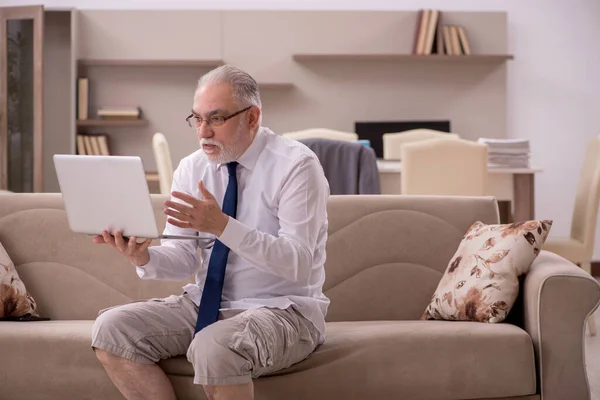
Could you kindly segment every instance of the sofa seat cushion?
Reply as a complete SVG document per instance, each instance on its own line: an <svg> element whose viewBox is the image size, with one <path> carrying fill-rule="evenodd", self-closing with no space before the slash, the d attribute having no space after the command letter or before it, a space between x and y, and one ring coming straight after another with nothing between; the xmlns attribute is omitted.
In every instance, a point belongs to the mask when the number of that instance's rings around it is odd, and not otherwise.
<svg viewBox="0 0 600 400"><path fill-rule="evenodd" d="M532 342L528 334L519 327L505 323L489 324L470 322L426 321L376 321L372 322L327 322L326 343L319 347L308 359L269 377L258 379L255 383L256 391L267 398L278 393L287 393L286 398L306 397L306 390L314 391L322 398L378 398L435 399L469 399L520 396L534 394L536 390L536 375ZM192 367L183 356L161 361L161 365L168 374L193 376Z"/></svg>
<svg viewBox="0 0 600 400"><path fill-rule="evenodd" d="M286 399L311 398L310 394L324 398L369 398L460 399L522 396L535 393L536 382L532 343L526 332L514 325L439 321L377 321L373 322L332 322L327 324L327 341L306 360L278 373L256 380L255 385L259 398L279 398L281 393L286 393ZM11 363L0 363L0 384L7 399L43 399L68 398L74 392L82 399L119 398L118 394L97 360L90 346L93 321L49 321L45 322L0 322L0 354ZM192 365L182 356L161 361L162 368L171 376L190 377L186 382L191 386ZM43 385L32 385L32 382L44 382ZM11 378L10 384L3 380Z"/></svg>
<svg viewBox="0 0 600 400"><path fill-rule="evenodd" d="M11 322L0 322L0 398L13 400L28 399L44 400L49 399L76 399L80 400L105 399L115 399L121 397L95 356L91 346L91 340L93 321L82 320L77 321Z"/></svg>

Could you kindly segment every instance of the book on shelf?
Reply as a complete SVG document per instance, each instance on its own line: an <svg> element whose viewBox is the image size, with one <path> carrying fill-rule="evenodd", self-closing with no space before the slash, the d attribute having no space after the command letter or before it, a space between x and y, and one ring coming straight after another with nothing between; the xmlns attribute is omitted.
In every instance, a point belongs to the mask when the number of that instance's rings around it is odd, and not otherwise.
<svg viewBox="0 0 600 400"><path fill-rule="evenodd" d="M111 155L109 150L108 139L107 135L103 134L88 135L84 134L77 134L76 140L77 144L77 155Z"/></svg>
<svg viewBox="0 0 600 400"><path fill-rule="evenodd" d="M463 26L443 23L443 16L441 10L429 9L421 9L417 14L417 20L413 45L413 54L418 55L430 55L434 54L441 55L471 55L471 48L468 40L466 28Z"/></svg>
<svg viewBox="0 0 600 400"><path fill-rule="evenodd" d="M119 107L109 106L99 107L97 111L97 116L102 119L121 120L136 120L141 118L142 113L140 107L135 106Z"/></svg>
<svg viewBox="0 0 600 400"><path fill-rule="evenodd" d="M461 49L462 47L462 53L466 55L471 55L471 51L469 42L468 41L465 28L462 26L458 26L457 28L458 32L458 35L460 39Z"/></svg>
<svg viewBox="0 0 600 400"><path fill-rule="evenodd" d="M89 100L89 78L78 78L77 83L77 100L76 115L78 120L88 120Z"/></svg>

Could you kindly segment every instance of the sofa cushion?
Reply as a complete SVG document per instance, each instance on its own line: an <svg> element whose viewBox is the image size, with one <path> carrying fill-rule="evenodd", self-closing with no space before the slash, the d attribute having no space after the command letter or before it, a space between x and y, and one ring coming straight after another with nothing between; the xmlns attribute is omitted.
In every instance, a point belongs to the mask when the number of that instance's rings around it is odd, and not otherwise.
<svg viewBox="0 0 600 400"><path fill-rule="evenodd" d="M27 290L24 283L20 278L11 259L0 242L0 318L9 317L21 317L26 315L39 316L37 309L37 305L34 299Z"/></svg>
<svg viewBox="0 0 600 400"><path fill-rule="evenodd" d="M521 396L534 394L536 389L536 376L533 348L529 335L517 326L506 324L483 324L471 322L425 321L377 321L373 322L333 322L327 324L326 342L321 346L306 360L268 377L258 379L255 383L256 390L265 398L277 398L276 393L286 393L286 399L305 398L307 391L314 391L314 398L404 398L413 400L424 399L458 399ZM192 366L183 356L161 361L160 365L168 374L193 377Z"/></svg>
<svg viewBox="0 0 600 400"><path fill-rule="evenodd" d="M258 379L255 385L259 398L277 398L282 393L286 393L286 399L307 398L404 398L417 399L484 398L523 396L535 393L536 383L532 343L526 332L513 325L439 321L378 321L374 322L328 322L326 343L321 346L306 360L273 375ZM93 321L50 321L46 322L0 322L0 354L11 363L0 363L0 387L3 395L10 399L55 399L59 398L102 399L121 398L90 348ZM193 373L191 364L182 356L161 361L160 365L171 377L187 377L191 384ZM31 382L45 382L33 386ZM11 378L10 386L5 380Z"/></svg>
<svg viewBox="0 0 600 400"><path fill-rule="evenodd" d="M474 223L468 230L449 263L421 319L474 321L495 323L503 321L511 309L519 293L519 281L521 276L525 275L542 248L552 225L552 220L533 220L524 222L488 225L481 222Z"/></svg>
<svg viewBox="0 0 600 400"><path fill-rule="evenodd" d="M76 321L12 322L0 321L0 359L9 361L0 361L0 398L15 400L35 399L37 400L64 399L93 400L98 399L117 399L122 397L112 383L96 358L91 346L91 334L94 321Z"/></svg>

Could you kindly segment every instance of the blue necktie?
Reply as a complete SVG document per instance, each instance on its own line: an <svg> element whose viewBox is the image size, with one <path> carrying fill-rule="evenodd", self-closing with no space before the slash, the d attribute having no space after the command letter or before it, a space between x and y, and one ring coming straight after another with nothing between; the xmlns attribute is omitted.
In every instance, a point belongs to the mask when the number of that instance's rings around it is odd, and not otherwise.
<svg viewBox="0 0 600 400"><path fill-rule="evenodd" d="M198 316L195 329L195 333L209 325L217 321L220 308L221 298L225 274L227 259L230 249L216 238L211 254L205 283L199 307ZM223 202L222 211L230 217L235 218L237 206L237 179L236 174L237 162L229 162L227 166L229 174L229 180Z"/></svg>

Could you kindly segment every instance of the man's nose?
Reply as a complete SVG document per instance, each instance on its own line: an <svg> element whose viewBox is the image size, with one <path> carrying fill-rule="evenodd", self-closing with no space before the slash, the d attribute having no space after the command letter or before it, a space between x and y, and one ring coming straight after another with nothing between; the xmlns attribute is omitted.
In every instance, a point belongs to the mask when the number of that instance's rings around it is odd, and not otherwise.
<svg viewBox="0 0 600 400"><path fill-rule="evenodd" d="M214 133L206 121L203 121L199 128L197 128L197 134L199 139L206 138L210 138L215 135L214 134Z"/></svg>

